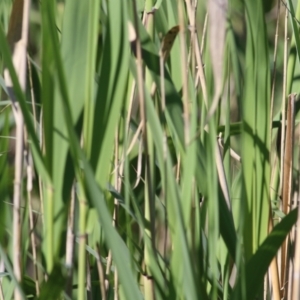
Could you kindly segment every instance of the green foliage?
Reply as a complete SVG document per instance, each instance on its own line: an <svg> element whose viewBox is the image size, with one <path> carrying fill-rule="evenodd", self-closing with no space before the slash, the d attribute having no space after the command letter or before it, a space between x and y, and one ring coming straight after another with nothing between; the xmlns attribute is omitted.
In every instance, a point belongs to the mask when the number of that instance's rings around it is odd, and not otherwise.
<svg viewBox="0 0 300 300"><path fill-rule="evenodd" d="M20 290L20 299L113 299L115 293L122 299L264 299L262 288L269 266L299 217L296 209L285 215L276 207L271 205L271 189L280 195L280 187L273 187L272 176L279 177L280 168L272 164L273 157L278 155L271 142L278 137L274 133L282 124L271 110L271 57L274 50L274 36L269 33L276 25L266 22L266 12L272 8L272 1L229 1L226 16L226 37L221 69L215 72L216 58L209 47L214 37L204 30L206 7L199 4L195 11L187 2L181 1L69 0L64 1L45 0L32 2L30 29L38 35L30 37L28 50L27 91L22 91L6 37L12 1L3 1L0 5L0 62L9 72L13 85L13 90L24 117L26 134L24 164L20 213L22 224L21 258L22 280L18 281L13 271L14 261L12 206L13 195L14 119L5 81L0 77L3 96L0 105L0 263L1 291L5 299L13 299L13 290ZM296 48L300 49L297 24L292 1L287 1ZM224 85L215 110L210 116L220 74ZM293 60L288 69L288 87L293 87L295 64ZM269 232L269 218L282 217L280 222ZM281 86L275 94L275 104L281 102ZM283 78L278 64L276 87ZM294 183L298 180L298 166L294 167ZM32 178L29 172L30 166L35 174ZM275 293L270 286L267 295ZM182 33L176 26L183 24Z"/></svg>

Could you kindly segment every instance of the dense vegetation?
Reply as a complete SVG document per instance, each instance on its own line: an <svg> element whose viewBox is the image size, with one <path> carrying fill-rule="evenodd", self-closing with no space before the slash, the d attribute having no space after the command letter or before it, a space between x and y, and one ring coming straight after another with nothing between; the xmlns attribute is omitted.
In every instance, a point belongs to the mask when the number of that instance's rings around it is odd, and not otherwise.
<svg viewBox="0 0 300 300"><path fill-rule="evenodd" d="M0 299L237 299L299 299L300 240L297 236L299 181L299 134L296 126L299 107L297 96L299 77L300 40L299 35L300 5L297 1L223 0L217 1L177 0L64 0L0 0L0 61L1 65L0 144Z"/></svg>

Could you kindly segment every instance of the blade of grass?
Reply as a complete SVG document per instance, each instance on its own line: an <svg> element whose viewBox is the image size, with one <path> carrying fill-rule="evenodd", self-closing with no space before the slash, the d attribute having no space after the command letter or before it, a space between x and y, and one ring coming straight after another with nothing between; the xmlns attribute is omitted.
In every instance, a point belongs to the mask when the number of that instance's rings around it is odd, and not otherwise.
<svg viewBox="0 0 300 300"><path fill-rule="evenodd" d="M172 138L180 153L184 155L184 142L182 112L182 106L180 97L176 91L169 73L166 69L164 70L165 78L164 82L166 105L166 118L171 134ZM142 50L142 56L145 63L150 70L157 87L160 88L160 77L159 58L158 51L155 46L151 42L151 40L141 25L139 26ZM227 207L224 197L222 195L219 199L220 203L220 209L221 213L220 226L222 236L223 236L227 246L230 250L232 257L235 257L235 248L236 236L234 228L232 216ZM206 161L206 153L202 144L198 141L197 146L197 163L196 174L197 184L199 185L199 189L203 195L207 195L207 177L203 174L207 174Z"/></svg>
<svg viewBox="0 0 300 300"><path fill-rule="evenodd" d="M112 157L114 142L114 135L123 102L125 98L129 66L129 54L127 25L127 8L124 2L119 8L118 2L114 3L109 2L108 11L108 17L107 30L104 37L103 53L100 66L98 71L99 77L99 85L96 96L95 113L93 127L93 148L91 154L91 164L95 169L96 176L101 188L105 189L112 163ZM104 176L103 172L106 172Z"/></svg>
<svg viewBox="0 0 300 300"><path fill-rule="evenodd" d="M123 287L126 298L131 299L141 299L141 295L134 280L130 265L130 260L128 250L122 240L113 227L111 217L106 205L104 195L97 184L91 167L81 149L74 129L67 86L63 68L62 59L60 55L58 41L56 38L56 33L54 28L51 28L51 35L52 45L55 50L54 53L55 62L58 72L60 90L62 95L64 116L66 122L69 138L72 157L76 172L77 178L79 181L82 192L86 191L88 196L98 213L100 222L103 228L108 246L112 249L114 260L117 268L118 268L120 280ZM48 13L49 23L53 23L53 15ZM84 172L84 183L82 179L81 172ZM83 169L79 166L79 160L81 161Z"/></svg>
<svg viewBox="0 0 300 300"><path fill-rule="evenodd" d="M270 95L269 87L270 77L268 54L268 46L266 40L266 31L261 2L259 1L246 2L246 12L248 33L247 38L245 91L243 105L243 116L244 120L242 153L244 184L244 195L247 206L245 213L245 228L244 236L246 261L248 260L256 250L258 246L266 237L268 228L267 224L269 209L269 191L270 169L269 161L270 145L269 107Z"/></svg>
<svg viewBox="0 0 300 300"><path fill-rule="evenodd" d="M300 16L300 2L297 3L297 7L296 14L295 13L292 1L291 0L287 0L287 7L289 11L289 15L292 27L293 34L292 39L289 58L288 60L288 64L287 85L287 92L288 94L292 92L293 76L294 76L296 61L296 56L300 61L300 38L298 25L296 20L299 20Z"/></svg>
<svg viewBox="0 0 300 300"><path fill-rule="evenodd" d="M293 226L297 220L298 209L293 209L289 214L284 217L280 223L276 225L272 231L268 236L258 248L255 254L251 257L247 263L245 272L246 276L246 299L254 299L262 285L265 274L272 260ZM231 297L233 299L241 299L237 292L238 287L241 283L242 278L239 278L238 282Z"/></svg>

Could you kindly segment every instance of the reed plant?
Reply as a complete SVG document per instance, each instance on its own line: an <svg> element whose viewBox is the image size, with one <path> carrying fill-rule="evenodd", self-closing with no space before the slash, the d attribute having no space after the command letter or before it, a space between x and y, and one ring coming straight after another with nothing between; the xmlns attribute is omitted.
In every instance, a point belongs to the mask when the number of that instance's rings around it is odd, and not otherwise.
<svg viewBox="0 0 300 300"><path fill-rule="evenodd" d="M0 64L1 68L0 137L0 299L219 299L299 299L300 246L298 209L299 183L299 133L297 128L300 45L299 31L300 5L297 1L224 0L220 1L171 0L64 0L2 0L0 4Z"/></svg>

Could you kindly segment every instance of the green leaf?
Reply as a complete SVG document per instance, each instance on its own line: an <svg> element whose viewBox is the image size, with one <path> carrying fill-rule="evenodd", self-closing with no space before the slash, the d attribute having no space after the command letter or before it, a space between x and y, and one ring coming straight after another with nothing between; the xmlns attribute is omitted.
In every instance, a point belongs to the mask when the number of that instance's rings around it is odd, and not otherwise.
<svg viewBox="0 0 300 300"><path fill-rule="evenodd" d="M296 208L283 218L281 222L275 226L271 233L267 237L247 263L245 271L246 277L246 299L254 299L259 290L262 286L264 277L273 258L274 258L285 239L295 223L296 223L298 215L298 208ZM242 279L240 277L234 289L234 291L231 297L233 299L240 299L239 291L241 284Z"/></svg>

